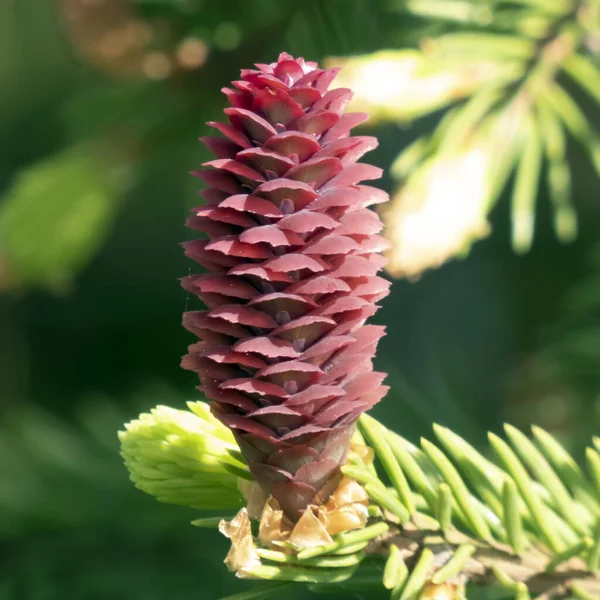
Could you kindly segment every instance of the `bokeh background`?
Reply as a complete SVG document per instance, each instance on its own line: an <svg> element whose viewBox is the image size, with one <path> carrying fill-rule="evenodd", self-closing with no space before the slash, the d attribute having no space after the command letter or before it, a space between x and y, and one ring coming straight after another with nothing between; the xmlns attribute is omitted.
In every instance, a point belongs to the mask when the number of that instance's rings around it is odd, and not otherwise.
<svg viewBox="0 0 600 600"><path fill-rule="evenodd" d="M389 173L381 184L394 199L384 215L392 244L389 274L395 283L375 321L389 326L379 353L379 370L387 370L392 391L373 414L410 440L429 433L432 422L443 423L479 446L506 421L526 429L533 422L553 431L576 455L600 424L600 147L593 127L600 126L600 24L597 1L536 0L5 0L0 5L0 559L0 599L214 600L244 587L225 570L226 539L188 526L196 511L161 505L132 487L119 457L116 431L128 420L160 403L183 408L185 401L198 398L193 377L177 365L191 340L179 322L189 300L176 281L191 268L178 244L191 236L182 226L189 210L198 204L198 181L186 174L208 158L197 140L225 104L219 90L253 62L271 62L282 51L345 67L339 83L356 88L356 110L368 109L374 117L364 130L379 137L381 145L368 159Z"/></svg>

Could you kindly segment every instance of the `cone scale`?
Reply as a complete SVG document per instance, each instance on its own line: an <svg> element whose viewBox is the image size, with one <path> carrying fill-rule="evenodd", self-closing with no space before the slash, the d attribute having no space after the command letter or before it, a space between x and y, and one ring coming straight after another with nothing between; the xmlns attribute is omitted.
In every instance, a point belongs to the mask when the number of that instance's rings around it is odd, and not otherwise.
<svg viewBox="0 0 600 600"><path fill-rule="evenodd" d="M388 294L389 282L376 275L385 262L380 253L388 244L379 234L383 225L371 206L388 200L387 193L361 183L381 177L381 169L357 161L378 144L374 137L350 136L350 129L366 120L366 114L344 112L353 92L347 89L328 89L337 72L282 53L277 62L241 72L241 79L223 90L231 106L225 111L226 121L208 123L219 134L201 139L217 157L193 174L205 181L204 205L194 210L186 225L207 235L184 244L185 254L205 268L206 273L184 277L183 288L200 298L207 309L183 313L183 325L201 340L191 345L181 365L199 375L201 391L211 400L212 413L231 430L259 485L275 498L291 522L296 522L310 503L326 501L337 485L358 417L385 396L384 374L373 371L372 358L385 328L364 323L377 311L376 303Z"/></svg>

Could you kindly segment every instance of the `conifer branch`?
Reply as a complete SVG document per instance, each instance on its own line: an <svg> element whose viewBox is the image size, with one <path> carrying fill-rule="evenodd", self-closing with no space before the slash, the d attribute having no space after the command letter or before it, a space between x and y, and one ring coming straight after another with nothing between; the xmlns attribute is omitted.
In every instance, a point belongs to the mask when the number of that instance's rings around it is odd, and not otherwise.
<svg viewBox="0 0 600 600"><path fill-rule="evenodd" d="M388 588L392 599L435 598L434 591L444 588L451 598L460 598L465 585L501 586L521 600L532 597L549 600L571 597L600 599L600 496L597 470L592 466L586 474L553 436L537 427L532 441L511 426L505 426L508 442L490 433L490 444L499 459L497 463L487 458L456 434L440 426L433 427L440 446L424 439L418 448L368 415L361 416L355 442L372 444L375 461L371 462L369 454L352 451L342 473L362 484L370 497L368 526L335 535L331 544L295 550L288 542L276 548L254 538L251 542L256 563L237 574L247 578L307 585L315 592L326 593L330 586L349 591ZM195 414L163 409L137 421L120 434L127 466L138 487L162 500L202 508L202 496L189 493L190 485L210 476L212 494L224 498L235 488L236 472L227 468L233 459L246 478L245 467L230 438L226 438L227 448L222 447L225 431L198 402L190 405ZM283 588L269 584L227 599L240 600L268 598ZM211 517L193 521L195 526L215 528L223 519Z"/></svg>
<svg viewBox="0 0 600 600"><path fill-rule="evenodd" d="M525 593L547 599L562 598L577 593L600 599L600 579L597 569L598 538L600 511L592 513L576 498L575 491L585 489L588 503L596 503L597 497L590 490L597 473L591 468L589 480L559 443L546 432L536 428L536 437L543 440L540 450L521 433L509 426L505 428L511 445L490 433L490 442L506 470L502 470L481 455L465 441L447 429L435 427L436 435L459 468L455 470L449 457L428 441L422 440L423 452L365 415L360 420L361 429L379 432L379 447L386 444L400 450L395 453L399 466L409 473L410 484L420 490L432 490L431 479L438 479L438 500L451 506L456 525L449 528L447 516L440 519L440 511L432 511L426 502L417 502L424 510L412 515L411 522L403 525L373 547L371 552L389 554L388 561L397 561L397 549L410 572L424 551L432 553L435 570L430 579L435 584L446 580L443 573L457 563L462 566L454 571L456 578L452 582L458 585L467 582L477 585L510 585L515 593ZM551 468L552 457L563 469L568 468L570 483ZM416 459L427 465L427 456L438 472L416 468ZM480 502L484 489L496 502ZM448 489L455 503L447 502ZM490 523L489 530L475 524ZM467 477L468 485L459 470Z"/></svg>

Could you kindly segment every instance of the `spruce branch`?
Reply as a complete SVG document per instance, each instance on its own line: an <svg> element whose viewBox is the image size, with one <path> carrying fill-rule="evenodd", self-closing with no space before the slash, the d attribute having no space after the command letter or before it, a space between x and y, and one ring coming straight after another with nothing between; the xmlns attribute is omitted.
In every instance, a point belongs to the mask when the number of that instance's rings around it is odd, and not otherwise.
<svg viewBox="0 0 600 600"><path fill-rule="evenodd" d="M435 428L436 436L452 448L452 457L466 477L471 476L471 486L463 480L458 470L451 468L451 459L427 440L422 440L422 448L438 469L437 475L428 475L444 481L437 488L450 489L454 502L452 510L456 525L449 528L446 517L432 529L430 519L440 516L427 510L416 514L410 522L381 542L381 547L374 551L387 552L390 545L400 549L402 561L412 569L424 551L429 550L434 557L433 564L441 565L431 579L434 584L445 581L444 573L450 570L460 577L455 582L482 585L498 584L511 587L517 593L527 593L545 598L562 598L577 592L600 598L600 580L596 571L600 513L590 514L583 504L570 495L576 487L588 490L591 483L556 440L546 432L536 429L537 437L545 440L545 449L569 467L569 473L577 473L577 483L572 478L570 491L543 455L544 447L539 450L522 434L510 426L505 427L510 444L490 433L490 442L505 469L500 470L453 433L439 427ZM401 466L407 465L412 486L430 490L424 471L416 471L414 462L406 461L406 456L423 458L421 451L364 415L361 419L361 428L378 428L384 443L392 440L396 447L401 444L406 452L396 454ZM501 524L490 537L473 525L490 510ZM495 511L483 503L476 503L481 489L492 490L498 502L492 502ZM491 486L481 487L483 469L487 470ZM397 560L395 551L390 553L388 560ZM452 568L457 564L461 565L459 571ZM593 470L589 477L595 478Z"/></svg>
<svg viewBox="0 0 600 600"><path fill-rule="evenodd" d="M368 526L335 535L331 544L296 550L288 543L274 548L254 537L251 541L256 562L240 573L243 577L281 583L258 587L227 600L265 599L281 591L283 583L305 584L314 592L325 593L334 585L341 591L388 589L393 599L434 597L442 589L452 598L459 598L465 585L501 586L518 598L536 597L549 600L571 597L600 598L600 498L598 473L592 466L586 474L553 436L537 427L531 440L511 426L506 426L506 440L490 433L490 444L498 460L490 460L449 429L435 425L434 432L440 446L424 439L418 448L371 417L363 414L355 441L371 444L376 463L353 450L342 472L363 484L370 498ZM170 485L169 476L183 482L189 468L198 482L198 469L182 456L173 453L160 439L161 432L174 444L173 431L187 420L181 411L153 410L151 437L155 448L163 448L164 457L144 449L143 474L162 473L161 486L141 488L158 497L164 487L172 490L166 501L185 504L191 502L185 488ZM231 460L211 449L212 442L228 432L221 425L210 420L212 436L209 440L201 430L186 430L187 448L197 447L196 461L203 465L202 451L227 462ZM149 430L136 425L127 427L126 446L127 465L135 478L138 449L148 448ZM214 528L223 520L211 517L193 521L196 526ZM195 414L207 418L201 403L193 404ZM233 447L227 455L243 462ZM150 423L147 416L138 423Z"/></svg>
<svg viewBox="0 0 600 600"><path fill-rule="evenodd" d="M527 253L534 241L537 193L544 179L550 196L555 232L560 242L568 243L577 236L578 224L571 189L572 160L567 151L567 139L572 136L585 150L595 171L600 174L600 137L576 89L600 103L600 68L590 48L599 33L598 4L593 0L567 0L559 2L476 2L472 0L401 2L401 9L424 20L418 49L399 49L331 61L344 66L343 82L357 92L353 107L370 112L376 119L406 123L445 108L446 112L433 132L424 134L400 152L391 170L399 184L390 204L382 212L392 246L388 271L394 276L416 277L427 268L435 268L450 258L467 254L474 242L489 235L488 215L515 175L511 196L512 245L516 252ZM390 79L403 82L390 92ZM442 23L431 34L430 24L437 21Z"/></svg>
<svg viewBox="0 0 600 600"><path fill-rule="evenodd" d="M384 328L364 324L387 292L388 282L375 275L384 263L379 254L388 245L377 234L383 225L368 206L386 201L388 195L358 182L379 177L380 169L356 162L377 140L348 137L349 128L365 119L365 115L343 112L352 94L345 88L326 90L337 72L282 53L277 62L241 72L242 79L224 90L232 106L225 110L230 123L211 123L227 137L203 138L218 157L198 173L210 186L202 192L207 202L188 223L210 237L185 244L188 255L210 271L184 279L184 287L201 299L209 310L184 313L184 325L201 340L191 346L181 365L198 374L211 409L201 403L189 405L193 414L162 407L127 425L121 439L124 459L137 486L161 500L203 508L225 508L228 495L247 504L229 518L194 520L196 527L214 526L232 542L224 564L240 578L308 585L315 592L370 588L389 589L393 600L440 597L463 598L466 585L501 585L519 598L598 597L600 506L596 450L587 451L591 469L587 475L553 436L536 427L533 441L507 425L505 438L489 433L492 461L451 431L434 425L435 441L422 439L418 448L363 413L385 396L384 374L373 371L372 359ZM510 145L487 150L498 158L504 178L516 167L514 206L517 237L529 243L534 229L529 220L541 167L543 147L529 97L522 90L555 73L556 56L547 64L536 59L551 42L547 34L523 59L503 84L506 99L491 93L480 102L468 102L445 126L437 142L441 147L483 117L492 139L510 125ZM237 598L267 598L282 589L269 585ZM549 109L570 102L557 86ZM551 19L562 36L562 21L571 22L561 8ZM472 47L473 38L458 38L459 46ZM582 131L582 120L575 111L574 130ZM491 118L496 105L502 105L500 119ZM560 143L553 138L553 153L560 155ZM500 43L506 56L514 51Z"/></svg>

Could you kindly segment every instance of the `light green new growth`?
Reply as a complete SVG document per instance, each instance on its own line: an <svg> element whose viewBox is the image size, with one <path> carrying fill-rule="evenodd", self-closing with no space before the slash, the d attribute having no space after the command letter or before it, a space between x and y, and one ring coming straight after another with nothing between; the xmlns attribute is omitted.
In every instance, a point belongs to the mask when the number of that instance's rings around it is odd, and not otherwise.
<svg viewBox="0 0 600 600"><path fill-rule="evenodd" d="M448 458L436 447L428 441L423 439L421 443L424 450L434 463L440 472L443 479L450 488L459 510L463 514L463 519L473 533L482 539L490 539L490 532L481 514L476 507L474 502L464 482Z"/></svg>
<svg viewBox="0 0 600 600"><path fill-rule="evenodd" d="M212 416L207 405L201 402L190 402L188 411L178 410L164 406L159 406L126 425L124 430L118 433L121 446L121 454L129 471L131 480L138 488L163 502L185 505L200 509L240 509L243 499L238 489L238 477L249 478L249 472L245 464L235 457L238 448L230 431Z"/></svg>
<svg viewBox="0 0 600 600"><path fill-rule="evenodd" d="M459 546L448 562L440 569L434 575L431 580L435 584L443 583L452 578L460 574L464 568L469 558L473 555L477 548L471 544L464 544Z"/></svg>
<svg viewBox="0 0 600 600"><path fill-rule="evenodd" d="M492 570L500 586L509 591L513 592L516 600L528 600L530 597L527 586L522 582L514 581L510 576L505 573L496 565L492 565Z"/></svg>
<svg viewBox="0 0 600 600"><path fill-rule="evenodd" d="M361 416L355 443L369 443L375 452L375 461L366 463L354 452L341 471L363 485L370 499L368 524L362 529L336 534L331 544L296 550L290 543L266 547L255 540L255 563L243 569L243 577L307 585L314 593L327 594L336 591L351 594L387 588L392 600L417 600L435 593L435 586L443 586L462 599L464 584L499 585L521 600L537 596L550 600L564 598L566 592L577 598L600 598L600 492L597 488L597 450L587 449L589 477L553 436L534 427L534 442L513 427L505 426L508 441L490 433L490 447L499 462L489 460L449 429L433 426L442 449L423 438L420 449L388 429L368 415ZM160 500L202 508L230 509L243 506L238 489L238 476L251 477L230 432L217 422L203 403L193 403L190 412L160 407L132 422L119 434L124 459L137 486ZM279 584L260 587L226 600L248 600L274 597L284 588ZM192 522L199 527L216 527L223 517L205 517Z"/></svg>
<svg viewBox="0 0 600 600"><path fill-rule="evenodd" d="M505 195L511 199L512 246L519 253L527 252L533 244L540 187L548 190L555 234L562 243L574 241L578 231L577 209L573 201L572 174L577 157L570 144L572 137L588 156L596 174L600 173L600 133L593 117L600 101L600 70L597 47L589 41L598 39L600 6L596 0L408 0L390 3L396 11L408 13L415 22L415 47L391 49L344 59L341 84L356 91L355 109L368 112L374 120L404 124L427 116L437 124L432 131L426 132L398 152L390 171L398 183L384 214L389 236L401 241L390 253L389 271L400 276L415 276L450 259L467 255L473 244L490 233L489 214ZM439 206L445 206L455 217L435 246L427 242L426 234L435 229ZM394 92L388 82L399 79L404 83ZM378 72L385 72L388 76L377 78Z"/></svg>
<svg viewBox="0 0 600 600"><path fill-rule="evenodd" d="M400 596L400 600L410 600L414 598L418 598L418 596L429 579L431 569L434 562L434 553L430 548L424 548L407 580Z"/></svg>
<svg viewBox="0 0 600 600"><path fill-rule="evenodd" d="M451 526L452 518L452 495L451 488L445 483L440 483L438 489L438 494L437 503L434 514L439 523L441 529L444 533L448 532Z"/></svg>
<svg viewBox="0 0 600 600"><path fill-rule="evenodd" d="M527 539L523 529L523 525L519 507L519 498L517 488L513 480L507 477L504 484L503 495L503 523L506 529L507 537L509 543L517 555L521 555L527 545Z"/></svg>
<svg viewBox="0 0 600 600"><path fill-rule="evenodd" d="M520 458L550 493L552 506L575 531L584 536L592 519L585 507L579 507L571 498L565 486L539 450L535 446L525 435L512 426L506 425L505 431Z"/></svg>
<svg viewBox="0 0 600 600"><path fill-rule="evenodd" d="M589 568L591 572L597 572L600 568L600 518L599 516L597 524L594 530L592 539L595 540L593 546L590 550L588 554L588 558L587 563Z"/></svg>
<svg viewBox="0 0 600 600"><path fill-rule="evenodd" d="M392 544L390 547L389 555L385 567L383 578L383 586L390 590L400 588L405 582L409 574L408 569L403 559L400 551L396 545Z"/></svg>
<svg viewBox="0 0 600 600"><path fill-rule="evenodd" d="M504 465L506 469L515 482L518 490L526 505L531 515L544 542L555 552L563 549L564 545L553 528L550 522L545 518L545 507L540 499L534 492L532 488L532 482L525 469L509 446L502 439L495 435L490 433L488 436L492 447Z"/></svg>
<svg viewBox="0 0 600 600"><path fill-rule="evenodd" d="M415 510L414 501L405 476L399 463L394 457L391 449L386 438L382 436L382 430L378 423L373 419L363 419L361 431L366 440L376 452L392 484L397 492L400 499L403 503L408 511L409 515L413 514Z"/></svg>

